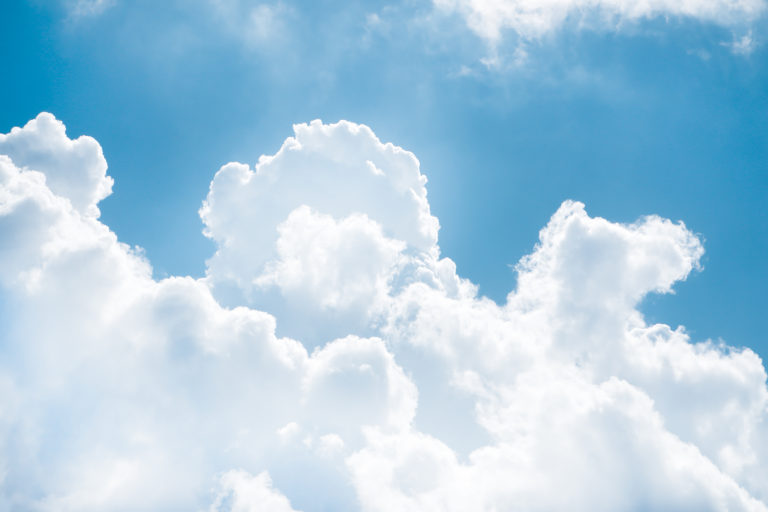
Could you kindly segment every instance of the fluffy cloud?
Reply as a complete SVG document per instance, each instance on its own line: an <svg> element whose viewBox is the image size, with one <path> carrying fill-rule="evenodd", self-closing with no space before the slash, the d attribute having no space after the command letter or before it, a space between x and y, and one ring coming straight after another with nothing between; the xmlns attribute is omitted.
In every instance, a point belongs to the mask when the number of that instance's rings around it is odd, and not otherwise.
<svg viewBox="0 0 768 512"><path fill-rule="evenodd" d="M277 258L267 263L262 274L253 283L261 287L277 286L284 293L299 301L306 300L325 309L346 309L358 305L365 306L387 294L387 283L405 245L401 241L385 238L379 225L363 215L355 214L337 223L331 216L317 214L304 205L290 213L285 222L278 226L279 237L276 242Z"/></svg>
<svg viewBox="0 0 768 512"><path fill-rule="evenodd" d="M664 0L639 2L627 0L553 0L541 1L519 0L433 0L434 5L442 11L458 13L465 17L468 25L472 31L492 44L496 44L501 40L504 30L511 30L521 38L529 40L543 37L568 24L597 28L615 29L625 24L653 18L690 18L726 26L740 25L754 20L766 10L765 0L694 0L690 1Z"/></svg>
<svg viewBox="0 0 768 512"><path fill-rule="evenodd" d="M295 512L286 497L273 489L271 479L265 471L254 477L243 470L230 470L221 477L221 490L217 496L215 502L210 508L210 512L252 512L260 510L274 512Z"/></svg>
<svg viewBox="0 0 768 512"><path fill-rule="evenodd" d="M428 268L413 261L436 261L438 221L430 212L424 178L413 154L391 144L383 144L368 127L343 121L329 126L315 121L294 126L295 136L287 139L275 156L263 156L253 170L240 162L227 164L216 173L200 213L205 226L204 233L218 244L216 252L208 262L207 280L219 302L228 305L245 305L267 308L282 320L290 333L319 343L316 335L345 337L351 324L356 324L353 333L372 334L366 329L370 316L381 312L390 285L398 278L400 266Z"/></svg>
<svg viewBox="0 0 768 512"><path fill-rule="evenodd" d="M0 402L0 510L200 510L221 511L362 510L768 510L768 393L763 363L752 351L690 340L683 328L647 324L636 305L649 293L666 293L698 267L704 248L683 224L651 216L626 225L588 216L582 204L566 200L543 230L533 251L518 264L519 282L502 306L481 296L438 249L438 221L430 214L424 179L414 154L380 142L369 128L351 123L299 125L274 156L261 158L255 168L232 162L217 172L201 212L206 232L218 245L205 278L175 277L155 281L141 252L122 244L98 218L97 202L109 193L111 183L98 142L88 138L67 139L63 125L47 113L0 138Z"/></svg>
<svg viewBox="0 0 768 512"><path fill-rule="evenodd" d="M109 8L114 5L116 0L64 0L65 5L69 11L71 17L76 18L80 18L99 15Z"/></svg>
<svg viewBox="0 0 768 512"><path fill-rule="evenodd" d="M44 175L47 185L53 193L60 197L68 199L79 212L93 216L98 216L97 203L111 194L113 179L106 175L107 165L98 142L91 137L83 136L71 141L66 135L64 124L48 113L41 113L37 118L28 122L24 128L13 128L9 134L0 134L0 154L9 156L18 166L30 169L45 169Z"/></svg>

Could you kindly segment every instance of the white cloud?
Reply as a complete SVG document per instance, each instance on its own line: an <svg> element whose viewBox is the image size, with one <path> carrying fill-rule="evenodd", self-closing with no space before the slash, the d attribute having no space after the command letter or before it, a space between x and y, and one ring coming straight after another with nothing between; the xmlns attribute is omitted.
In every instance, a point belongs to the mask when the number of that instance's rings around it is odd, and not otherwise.
<svg viewBox="0 0 768 512"><path fill-rule="evenodd" d="M337 223L331 216L317 214L304 205L289 214L286 220L277 227L279 237L276 242L277 258L266 263L263 274L253 282L260 287L276 286L295 301L308 301L325 309L345 309L354 308L363 314L386 296L390 279L405 247L404 243L384 237L381 226L360 214L353 214Z"/></svg>
<svg viewBox="0 0 768 512"><path fill-rule="evenodd" d="M80 18L100 15L107 9L115 4L116 0L67 0L67 6L70 12L70 16L76 18Z"/></svg>
<svg viewBox="0 0 768 512"><path fill-rule="evenodd" d="M291 506L286 497L273 489L271 479L265 471L255 476L241 470L232 470L222 475L220 482L221 488L214 503L210 508L210 512L256 512L260 511L279 512L296 512Z"/></svg>
<svg viewBox="0 0 768 512"><path fill-rule="evenodd" d="M305 405L309 414L307 420L315 427L331 433L348 433L347 440L352 439L357 434L363 434L357 427L378 425L397 430L408 427L413 417L417 403L416 390L412 383L397 365L392 354L388 352L382 339L366 339L350 336L329 343L314 353L303 383Z"/></svg>
<svg viewBox="0 0 768 512"><path fill-rule="evenodd" d="M264 48L279 41L284 41L288 35L289 19L293 12L292 8L282 2L268 3L257 3L240 0L207 0L214 12L229 34L240 40L248 47L255 49Z"/></svg>
<svg viewBox="0 0 768 512"><path fill-rule="evenodd" d="M541 232L538 246L518 264L519 283L502 306L476 295L476 287L458 276L453 261L439 256L437 220L430 213L425 184L414 155L377 139L369 128L351 123L298 125L275 156L263 157L254 169L232 162L217 172L201 213L207 234L218 244L205 279L174 277L155 282L143 254L124 245L97 217L96 203L109 192L101 149L93 139L68 140L62 124L45 114L0 140L7 155L0 157L0 306L3 318L0 369L0 510L277 510L564 510L768 510L768 392L764 365L753 351L691 341L683 329L647 324L636 307L647 293L667 293L697 267L704 249L685 225L650 216L628 225L590 217L581 203L566 201ZM297 340L276 335L281 329L308 334Z"/></svg>
<svg viewBox="0 0 768 512"><path fill-rule="evenodd" d="M111 194L113 179L106 175L107 165L99 144L92 137L82 136L75 140L70 140L66 135L64 125L50 114L42 112L37 118L28 122L23 129L15 127L9 134L0 134L0 154L8 155L18 166L34 169L45 169L45 177L48 187L57 195L70 200L75 208L82 213L98 216L97 203Z"/></svg>
<svg viewBox="0 0 768 512"><path fill-rule="evenodd" d="M464 17L470 29L493 45L499 44L505 30L510 30L525 40L538 39L558 30L567 24L581 27L614 30L626 24L653 18L689 18L725 26L732 26L750 22L762 14L766 7L764 0L691 0L687 1L669 0L642 1L622 0L546 0L542 1L520 0L432 0L436 8L444 12L455 12Z"/></svg>
<svg viewBox="0 0 768 512"><path fill-rule="evenodd" d="M393 435L371 432L368 447L349 458L358 491L369 511L397 510L410 511L517 510L543 511L558 510L612 511L624 510L766 510L765 505L752 497L689 444L684 443L664 429L662 420L654 410L652 401L640 391L617 379L611 379L598 386L587 385L578 378L563 377L552 372L524 384L526 390L523 407L533 409L513 419L524 432L515 433L472 453L467 463L458 462L449 447L432 438L415 432Z"/></svg>
<svg viewBox="0 0 768 512"><path fill-rule="evenodd" d="M221 303L265 307L288 324L292 335L314 338L319 329L323 336L341 337L351 333L367 334L368 315L380 314L390 287L399 285L398 269L416 267L421 275L428 272L421 262L436 260L438 220L431 215L426 195L425 179L413 154L395 146L381 143L368 127L343 121L329 126L316 121L294 126L295 136L286 140L275 156L263 156L253 170L241 163L228 163L216 173L200 214L205 226L205 234L217 243L217 251L208 262L207 280ZM354 331L344 331L354 322L359 323Z"/></svg>
<svg viewBox="0 0 768 512"><path fill-rule="evenodd" d="M739 38L735 37L732 42L722 43L722 44L730 49L736 55L748 56L756 49L757 44L752 35L751 29L750 31Z"/></svg>

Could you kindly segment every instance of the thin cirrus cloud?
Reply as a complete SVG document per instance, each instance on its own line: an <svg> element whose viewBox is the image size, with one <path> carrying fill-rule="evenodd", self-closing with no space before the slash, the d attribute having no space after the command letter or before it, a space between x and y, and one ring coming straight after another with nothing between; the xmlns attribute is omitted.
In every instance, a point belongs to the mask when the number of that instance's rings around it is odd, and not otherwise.
<svg viewBox="0 0 768 512"><path fill-rule="evenodd" d="M76 18L82 18L96 16L101 14L114 5L117 0L66 0L65 5L71 17Z"/></svg>
<svg viewBox="0 0 768 512"><path fill-rule="evenodd" d="M458 75L476 75L479 70L468 64L478 56L483 68L497 71L515 69L538 58L530 58L536 47L550 47L558 34L588 31L601 33L613 32L625 34L655 33L648 21L693 21L704 27L723 29L731 35L716 33L707 37L736 55L748 56L763 42L759 22L765 19L767 0L665 0L638 2L627 0L425 0L421 2L393 2L377 9L364 6L343 10L335 9L319 14L299 3L287 1L251 2L240 0L197 0L183 7L184 12L174 12L179 6L170 6L172 14L167 23L188 35L157 43L157 48L186 48L198 36L198 45L214 37L235 42L239 47L268 59L279 48L281 59L272 71L283 74L301 61L298 70L321 60L333 69L342 54L370 49L372 41L383 40L389 49L395 39L408 42L409 52L431 52L440 47L454 60L462 62ZM71 18L94 18L117 4L117 0L79 0L65 3ZM121 3L123 10L136 8L129 3ZM466 44L468 40L481 42L477 49L474 44ZM334 34L330 39L322 35Z"/></svg>
<svg viewBox="0 0 768 512"><path fill-rule="evenodd" d="M155 281L143 252L125 245L99 220L97 204L112 189L99 144L91 138L68 139L63 123L45 113L0 138L0 304L4 308L0 365L0 436L2 475L0 509L58 511L165 510L255 511L259 510L476 511L768 510L768 396L765 367L754 352L708 342L692 343L684 329L646 323L636 306L648 293L665 293L699 267L703 245L685 226L652 215L626 225L588 216L583 204L566 200L541 231L539 243L518 265L518 284L502 306L478 295L476 286L459 276L454 262L440 255L437 219L430 213L425 178L413 153L380 141L368 127L348 122L300 124L274 155L262 157L255 167L230 162L216 173L201 211L205 232L218 245L203 279L179 276ZM485 434L462 445L469 425Z"/></svg>
<svg viewBox="0 0 768 512"><path fill-rule="evenodd" d="M567 24L575 24L580 27L607 29L617 29L626 24L654 18L687 18L729 27L749 24L765 12L766 4L764 0L695 0L682 2L675 0L666 0L639 2L630 0L553 0L541 1L519 0L432 0L438 10L461 13L472 31L493 45L500 43L504 30L511 30L524 40L540 38L558 30Z"/></svg>
<svg viewBox="0 0 768 512"><path fill-rule="evenodd" d="M244 2L240 0L208 0L209 7L214 16L229 34L233 35L242 41L246 47L253 49L260 49L289 39L289 25L295 13L293 8L283 2L269 3L260 3Z"/></svg>

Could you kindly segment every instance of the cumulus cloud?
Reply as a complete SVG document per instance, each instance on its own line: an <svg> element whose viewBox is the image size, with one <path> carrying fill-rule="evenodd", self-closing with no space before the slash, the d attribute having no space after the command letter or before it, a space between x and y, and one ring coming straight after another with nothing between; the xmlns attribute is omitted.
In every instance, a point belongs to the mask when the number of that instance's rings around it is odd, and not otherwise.
<svg viewBox="0 0 768 512"><path fill-rule="evenodd" d="M279 236L276 242L277 258L265 264L264 273L254 280L255 285L261 287L277 286L294 300L300 301L305 300L324 309L345 309L358 306L365 306L387 295L387 283L405 245L400 241L384 237L381 226L363 215L355 214L337 223L331 216L317 214L304 205L289 214L288 218L277 227Z"/></svg>
<svg viewBox="0 0 768 512"><path fill-rule="evenodd" d="M436 274L437 246L438 220L430 214L425 179L413 154L391 144L383 144L368 127L343 121L329 126L315 121L294 126L295 136L288 138L274 156L263 156L253 169L242 163L228 163L216 173L200 213L205 226L204 233L217 244L217 251L208 262L207 281L222 304L269 307L271 312L284 319L288 329L297 336L313 337L318 328L325 335L345 336L350 324L358 324L354 333L365 333L371 317L381 313L389 288L397 281L427 273ZM405 266L413 270L405 275L397 270ZM447 273L438 279L456 279Z"/></svg>
<svg viewBox="0 0 768 512"><path fill-rule="evenodd" d="M0 154L7 155L20 167L31 169L46 169L43 175L50 190L58 196L69 199L79 212L98 217L97 203L112 193L113 179L106 175L107 165L98 142L90 137L84 135L73 141L67 137L64 124L48 113L42 113L36 118L28 122L23 128L13 128L9 134L0 134Z"/></svg>
<svg viewBox="0 0 768 512"><path fill-rule="evenodd" d="M441 11L458 13L465 18L468 26L473 32L493 45L499 44L505 30L510 30L524 40L538 39L556 31L567 24L598 29L616 29L627 24L654 18L689 18L728 27L749 23L765 12L766 5L764 0L695 0L691 1L663 0L648 2L640 2L628 0L573 0L537 1L515 0L433 0L435 7Z"/></svg>
<svg viewBox="0 0 768 512"><path fill-rule="evenodd" d="M567 200L553 215L530 254L518 263L519 283L502 305L477 295L477 287L457 274L455 263L439 254L437 219L430 213L424 177L414 154L378 140L369 128L349 122L300 124L275 155L261 158L255 167L232 162L218 170L200 213L208 236L218 244L205 278L173 277L156 281L142 253L125 245L98 218L97 202L109 193L111 183L99 145L91 138L68 139L61 122L45 114L0 138L0 346L0 510L149 510L272 511L353 510L381 511L602 510L768 511L768 394L764 363L750 350L690 340L684 328L648 324L636 307L648 293L665 293L699 267L703 244L685 225L650 215L627 225L589 216L584 205Z"/></svg>
<svg viewBox="0 0 768 512"><path fill-rule="evenodd" d="M271 480L266 471L254 476L242 470L231 470L224 474L220 480L221 489L209 512L252 512L259 511L282 512L296 512L291 506L286 497L273 489Z"/></svg>

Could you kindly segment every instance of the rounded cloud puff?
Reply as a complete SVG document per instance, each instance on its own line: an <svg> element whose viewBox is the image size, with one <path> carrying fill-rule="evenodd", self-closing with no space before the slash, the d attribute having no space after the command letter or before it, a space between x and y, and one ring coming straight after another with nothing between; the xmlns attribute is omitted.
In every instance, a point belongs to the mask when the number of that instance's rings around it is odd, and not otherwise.
<svg viewBox="0 0 768 512"><path fill-rule="evenodd" d="M682 224L650 216L628 225L588 216L582 204L566 200L540 234L539 244L518 264L519 282L502 306L476 294L478 288L460 277L452 260L440 257L437 220L429 212L424 179L412 154L378 140L369 128L351 123L298 125L275 156L263 157L255 169L228 163L216 174L201 212L207 234L218 244L205 278L173 277L156 281L142 253L123 244L98 218L97 204L112 186L98 144L90 138L67 140L62 123L43 113L34 121L0 138L0 206L0 510L83 511L140 510L281 511L345 510L488 511L768 510L768 394L764 364L755 353L710 342L692 343L684 329L648 324L636 307L647 293L667 293L697 267L704 251L698 238Z"/></svg>
<svg viewBox="0 0 768 512"><path fill-rule="evenodd" d="M253 171L245 164L232 163L225 165L216 173L200 214L205 226L205 234L217 243L217 253L208 261L208 273L213 282L231 282L248 292L259 279L264 282L265 265L275 257L276 226L289 218L291 211L303 206L338 219L361 213L380 226L383 236L399 240L418 251L431 251L437 242L438 220L431 215L426 196L426 178L420 173L418 161L413 154L391 144L382 144L368 127L343 121L330 125L315 121L294 126L295 136L287 139L275 156L263 156ZM280 233L284 239L287 235L290 225L284 226ZM290 250L285 239L279 248L284 252Z"/></svg>
<svg viewBox="0 0 768 512"><path fill-rule="evenodd" d="M43 172L48 186L54 194L70 200L75 209L84 214L97 217L99 213L97 203L112 193L113 179L106 175L107 163L103 155L101 147L95 139L84 135L72 141L67 137L64 124L49 113L41 113L22 128L13 128L9 134L0 134L0 154L9 156L17 166Z"/></svg>

